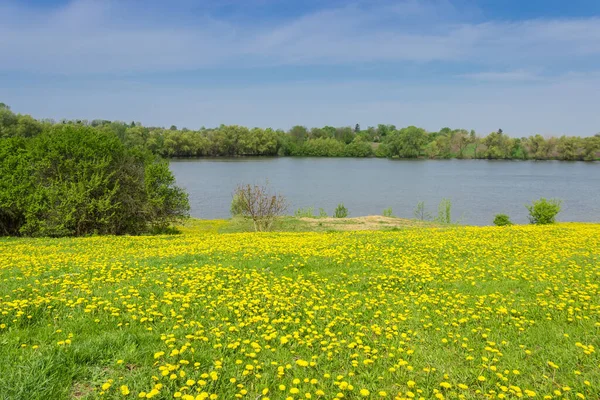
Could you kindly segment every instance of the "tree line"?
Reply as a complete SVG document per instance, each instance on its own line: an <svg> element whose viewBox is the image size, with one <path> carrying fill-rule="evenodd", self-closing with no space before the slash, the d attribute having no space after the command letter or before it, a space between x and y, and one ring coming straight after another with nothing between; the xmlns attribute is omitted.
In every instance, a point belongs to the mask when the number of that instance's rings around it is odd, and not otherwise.
<svg viewBox="0 0 600 400"><path fill-rule="evenodd" d="M166 158L185 157L252 156L369 157L449 159L453 158L462 159L466 158L481 159L585 160L589 161L598 159L600 151L600 134L590 137L567 136L547 137L538 134L520 138L510 137L500 129L485 136L480 136L473 130L444 128L434 133L415 126L399 128L393 125L380 124L363 130L357 123L354 127L334 127L330 126L309 128L297 125L287 131L261 128L251 128L235 125L224 125L214 128L201 128L197 130L143 126L137 122L128 123L104 120L37 120L28 115L15 114L5 105L0 102L0 137L34 137L56 125L79 125L116 135L129 148L142 148Z"/></svg>

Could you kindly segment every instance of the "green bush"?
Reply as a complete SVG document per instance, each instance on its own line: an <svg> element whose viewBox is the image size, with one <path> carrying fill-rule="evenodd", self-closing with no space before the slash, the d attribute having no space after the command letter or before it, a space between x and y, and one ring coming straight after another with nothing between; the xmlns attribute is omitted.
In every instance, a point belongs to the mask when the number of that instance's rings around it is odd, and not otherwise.
<svg viewBox="0 0 600 400"><path fill-rule="evenodd" d="M30 138L15 137L0 140L0 235L55 236L77 236L95 234L137 234L148 231L160 231L166 229L171 223L187 216L189 208L187 196L182 190L174 185L174 179L166 162L147 152L126 147L115 134L99 131L93 128L75 125L54 125L40 135Z"/></svg>
<svg viewBox="0 0 600 400"><path fill-rule="evenodd" d="M347 208L345 207L343 203L339 203L334 212L334 217L337 218L344 218L348 217L349 213Z"/></svg>
<svg viewBox="0 0 600 400"><path fill-rule="evenodd" d="M324 218L328 217L328 215L324 209L323 208L319 208L319 218Z"/></svg>
<svg viewBox="0 0 600 400"><path fill-rule="evenodd" d="M451 210L452 204L450 199L448 199L444 198L444 200L443 198L438 206L438 217L434 220L437 222L443 224L450 224L452 223L451 214Z"/></svg>
<svg viewBox="0 0 600 400"><path fill-rule="evenodd" d="M237 217L243 215L243 207L242 200L239 195L235 194L234 194L232 198L232 201L230 207L230 213L232 217Z"/></svg>
<svg viewBox="0 0 600 400"><path fill-rule="evenodd" d="M513 225L512 221L511 221L509 216L505 214L497 214L494 219L493 223L497 226L506 226Z"/></svg>
<svg viewBox="0 0 600 400"><path fill-rule="evenodd" d="M530 223L542 225L547 224L551 224L555 222L556 215L560 212L561 208L561 201L557 199L552 199L548 200L544 198L540 198L539 200L533 201L531 205L525 205L529 212L529 217Z"/></svg>
<svg viewBox="0 0 600 400"><path fill-rule="evenodd" d="M391 207L390 207L383 210L383 216L386 217L394 217L393 212Z"/></svg>

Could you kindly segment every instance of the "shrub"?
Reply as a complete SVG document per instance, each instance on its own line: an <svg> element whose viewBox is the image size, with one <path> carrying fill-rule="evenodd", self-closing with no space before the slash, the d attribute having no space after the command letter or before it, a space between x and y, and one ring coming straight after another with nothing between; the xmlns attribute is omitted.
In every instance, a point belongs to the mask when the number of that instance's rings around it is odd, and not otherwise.
<svg viewBox="0 0 600 400"><path fill-rule="evenodd" d="M187 196L182 190L174 185L174 178L165 162L147 152L126 147L114 133L99 131L93 128L77 125L56 125L39 135L31 138L16 138L0 140L0 235L54 236L78 236L94 234L137 234L149 231L159 231L188 215L189 207Z"/></svg>
<svg viewBox="0 0 600 400"><path fill-rule="evenodd" d="M236 217L244 215L243 214L243 206L241 202L241 197L236 194L232 195L232 199L230 207L230 213L232 217Z"/></svg>
<svg viewBox="0 0 600 400"><path fill-rule="evenodd" d="M328 217L328 215L324 209L323 208L319 208L319 216L320 218L324 218Z"/></svg>
<svg viewBox="0 0 600 400"><path fill-rule="evenodd" d="M548 200L544 198L540 198L539 200L533 201L531 205L525 205L529 212L529 217L530 223L543 225L544 224L551 224L555 222L556 215L560 212L561 208L561 201L557 199L552 199Z"/></svg>
<svg viewBox="0 0 600 400"><path fill-rule="evenodd" d="M431 214L428 212L426 210L424 201L422 201L417 204L416 210L415 208L414 213L415 218L423 221L426 220L431 220L432 218Z"/></svg>
<svg viewBox="0 0 600 400"><path fill-rule="evenodd" d="M334 217L337 218L344 218L348 217L349 213L347 208L345 207L343 203L339 203L334 212Z"/></svg>
<svg viewBox="0 0 600 400"><path fill-rule="evenodd" d="M386 217L394 217L393 212L391 207L383 210L383 216Z"/></svg>
<svg viewBox="0 0 600 400"><path fill-rule="evenodd" d="M450 224L452 223L451 216L451 207L452 205L450 200L445 198L444 199L443 198L438 206L438 217L436 218L436 222L444 224Z"/></svg>
<svg viewBox="0 0 600 400"><path fill-rule="evenodd" d="M295 217L314 218L315 218L314 211L315 210L311 207L306 207L308 208L301 208L295 211Z"/></svg>
<svg viewBox="0 0 600 400"><path fill-rule="evenodd" d="M254 224L255 231L267 231L271 229L273 223L277 217L283 215L287 208L287 201L281 194L271 194L267 185L259 185L239 184L235 191L233 197L238 199L241 215L246 216L251 218Z"/></svg>
<svg viewBox="0 0 600 400"><path fill-rule="evenodd" d="M494 219L493 223L497 226L506 226L513 225L512 221L511 221L509 216L505 214L497 214Z"/></svg>

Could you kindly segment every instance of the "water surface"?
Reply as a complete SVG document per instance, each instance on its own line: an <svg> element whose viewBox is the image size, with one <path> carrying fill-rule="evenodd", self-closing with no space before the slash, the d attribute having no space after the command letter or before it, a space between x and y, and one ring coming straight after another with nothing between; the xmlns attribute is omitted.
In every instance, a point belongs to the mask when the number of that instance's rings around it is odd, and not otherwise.
<svg viewBox="0 0 600 400"><path fill-rule="evenodd" d="M264 183L267 179L271 187L286 196L290 203L289 214L302 207L324 208L330 215L338 203L343 202L352 216L381 215L383 209L391 207L397 217L413 218L413 212L418 202L423 200L431 214L437 214L437 205L443 197L452 200L453 218L464 224L490 225L496 213L506 213L517 223L527 223L527 211L524 205L541 197L563 199L563 209L557 220L562 221L600 221L600 163L544 161L431 160L410 160L323 158L288 158L250 158L173 160L170 165L178 184L186 189L189 194L192 216L205 219L228 218L232 193L238 183Z"/></svg>

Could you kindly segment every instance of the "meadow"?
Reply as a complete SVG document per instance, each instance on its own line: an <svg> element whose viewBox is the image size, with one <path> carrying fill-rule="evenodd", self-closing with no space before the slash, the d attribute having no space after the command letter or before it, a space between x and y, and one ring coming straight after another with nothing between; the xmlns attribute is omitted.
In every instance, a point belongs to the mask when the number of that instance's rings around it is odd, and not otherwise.
<svg viewBox="0 0 600 400"><path fill-rule="evenodd" d="M560 224L547 226L408 228L395 231L335 232L216 233L217 223L204 230L188 229L182 235L45 239L0 239L0 399L117 399L122 398L187 399L436 399L599 399L600 391L600 224Z"/></svg>

